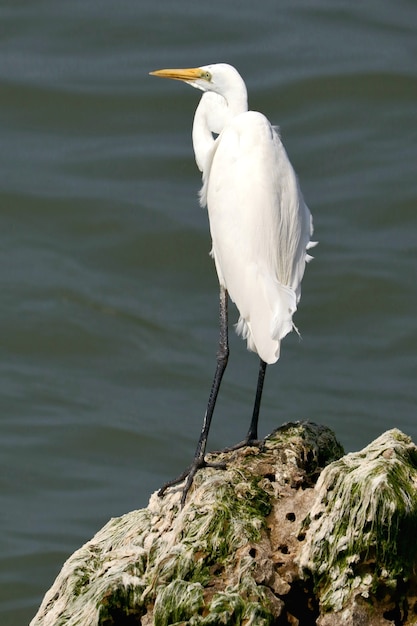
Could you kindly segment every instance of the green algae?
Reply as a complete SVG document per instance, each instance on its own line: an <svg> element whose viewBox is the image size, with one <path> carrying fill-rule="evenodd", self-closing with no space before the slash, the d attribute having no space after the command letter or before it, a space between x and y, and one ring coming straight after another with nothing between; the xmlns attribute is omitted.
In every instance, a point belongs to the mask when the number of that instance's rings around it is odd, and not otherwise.
<svg viewBox="0 0 417 626"><path fill-rule="evenodd" d="M253 624L259 626L268 626L273 623L276 616L276 608L271 605L266 589L261 585L257 585L248 577L233 587L229 587L223 592L216 592L208 602L203 587L197 583L189 583L179 580L174 581L162 589L158 595L154 608L154 626L173 626L179 624L190 626L214 626L229 625L237 626Z"/></svg>
<svg viewBox="0 0 417 626"><path fill-rule="evenodd" d="M108 589L103 592L101 599L97 606L98 612L98 618L97 622L98 626L119 626L136 623L140 623L140 618L146 614L146 607L140 600L142 590L140 585L135 584L121 585L116 581L110 580Z"/></svg>
<svg viewBox="0 0 417 626"><path fill-rule="evenodd" d="M327 610L340 610L353 589L364 590L364 597L383 583L385 587L396 588L399 578L406 580L414 566L417 553L417 543L409 540L414 534L417 523L417 458L416 449L409 438L396 430L390 430L359 453L349 454L325 468L316 487L319 496L304 525L309 526L308 539L299 562L314 576L316 593L320 596L322 606Z"/></svg>
<svg viewBox="0 0 417 626"><path fill-rule="evenodd" d="M179 580L174 580L161 590L156 599L154 607L154 622L155 626L167 626L181 622L187 622L198 615L204 606L203 591L203 586L199 583L192 583Z"/></svg>
<svg viewBox="0 0 417 626"><path fill-rule="evenodd" d="M204 491L205 497L196 505L191 504L185 512L181 528L174 546L162 554L163 546L158 546L149 562L150 568L146 577L150 583L141 600L145 604L154 601L154 618L156 626L164 626L177 623L206 626L217 624L230 624L251 623L251 615L255 613L260 620L252 623L269 624L272 617L265 608L260 616L260 602L265 596L256 585L247 593L248 578L243 575L244 569L250 569L252 560L241 559L242 577L238 584L224 592L211 594L207 587L213 578L213 568L218 572L224 572L228 565L232 567L237 549L260 540L265 516L271 509L270 496L259 486L259 479L243 471L239 471L237 486L213 472L213 480L217 482L217 488ZM198 479L195 487L200 488Z"/></svg>
<svg viewBox="0 0 417 626"><path fill-rule="evenodd" d="M257 541L260 537L260 533L265 517L271 510L271 499L267 492L259 486L259 477L255 478L249 473L239 472L240 480L236 483L225 483L219 486L213 498L210 499L209 506L190 509L190 514L184 528L181 539L185 545L197 546L199 551L204 550L211 554L216 560L225 558L240 546L243 541Z"/></svg>

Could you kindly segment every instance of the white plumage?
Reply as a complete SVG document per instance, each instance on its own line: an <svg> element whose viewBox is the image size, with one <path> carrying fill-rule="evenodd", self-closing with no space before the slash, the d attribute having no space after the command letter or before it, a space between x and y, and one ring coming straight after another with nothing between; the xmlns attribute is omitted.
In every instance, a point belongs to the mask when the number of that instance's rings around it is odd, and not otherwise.
<svg viewBox="0 0 417 626"><path fill-rule="evenodd" d="M229 65L220 64L200 68L212 76L212 82L199 87L222 89L224 95L211 91L204 93L196 112L193 131L193 140L197 163L203 174L203 185L200 195L201 205L207 205L213 244L212 252L220 284L225 287L241 314L236 329L247 341L248 348L256 352L267 363L275 363L279 357L281 339L293 329L293 318L301 292L300 286L307 257L306 250L311 247L312 223L311 216L301 193L296 176L278 133L263 114L247 110L246 88L237 71ZM230 92L232 88L224 89L225 82L232 83L239 92L232 107ZM220 133L216 140L213 133Z"/></svg>

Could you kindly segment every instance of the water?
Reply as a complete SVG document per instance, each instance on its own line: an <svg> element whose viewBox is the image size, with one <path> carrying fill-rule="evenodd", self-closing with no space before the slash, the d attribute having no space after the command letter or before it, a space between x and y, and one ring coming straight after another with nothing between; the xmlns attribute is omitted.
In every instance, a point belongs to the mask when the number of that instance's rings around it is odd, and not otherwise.
<svg viewBox="0 0 417 626"><path fill-rule="evenodd" d="M251 104L278 124L315 220L316 236L321 241L303 282L303 297L296 321L304 339L291 336L284 341L280 363L268 370L261 419L262 436L285 421L307 418L333 427L347 450L359 449L388 428L398 427L417 440L416 405L416 156L416 3L295 1L178 2L10 0L0 7L1 148L0 155L1 389L0 494L0 623L15 626L28 623L66 558L112 517L146 505L150 493L185 467L193 452L214 368L217 334L217 280L208 252L210 246L206 213L197 206L199 175L193 160L190 130L198 93L181 84L148 77L149 70L226 61L236 65L247 81ZM231 356L215 417L209 446L215 449L235 442L247 431L258 364L239 339L231 335Z"/></svg>

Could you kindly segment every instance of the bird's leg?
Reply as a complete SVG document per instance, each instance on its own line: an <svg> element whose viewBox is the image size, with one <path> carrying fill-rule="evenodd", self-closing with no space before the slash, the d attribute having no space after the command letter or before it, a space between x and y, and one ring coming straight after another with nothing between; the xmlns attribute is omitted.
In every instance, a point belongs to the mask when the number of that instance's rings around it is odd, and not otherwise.
<svg viewBox="0 0 417 626"><path fill-rule="evenodd" d="M167 488L176 484L187 478L183 491L181 501L181 506L185 504L186 497L196 473L201 467L208 466L224 469L224 464L217 464L207 463L204 458L210 426L217 398L223 375L227 365L229 353L228 338L228 311L227 309L228 299L226 288L220 287L220 330L219 345L217 355L217 365L210 393L207 407L203 422L202 428L193 461L189 467L177 478L168 482L159 490L158 495L162 496Z"/></svg>
<svg viewBox="0 0 417 626"><path fill-rule="evenodd" d="M245 443L248 444L256 442L258 437L258 423L260 407L263 389L265 375L267 363L260 359L257 387L253 411L252 417L249 429L245 439Z"/></svg>
<svg viewBox="0 0 417 626"><path fill-rule="evenodd" d="M262 394L267 363L260 359L257 387L254 405L251 422L246 436L243 441L225 449L224 452L237 450L243 447L252 445L255 446L262 446L262 441L258 441L258 423Z"/></svg>

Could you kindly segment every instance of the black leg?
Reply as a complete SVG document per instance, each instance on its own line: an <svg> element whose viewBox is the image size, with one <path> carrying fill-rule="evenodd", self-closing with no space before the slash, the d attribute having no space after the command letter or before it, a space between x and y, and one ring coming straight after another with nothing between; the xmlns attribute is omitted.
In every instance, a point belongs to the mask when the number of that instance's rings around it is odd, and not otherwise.
<svg viewBox="0 0 417 626"><path fill-rule="evenodd" d="M255 445L262 446L263 442L258 440L258 423L262 394L267 363L260 359L257 387L253 411L251 422L246 436L243 441L225 449L225 452L239 449L246 446Z"/></svg>
<svg viewBox="0 0 417 626"><path fill-rule="evenodd" d="M209 431L214 410L223 375L227 365L229 353L228 340L228 312L227 308L228 300L227 292L222 286L220 289L220 329L219 346L217 354L217 365L210 393L206 412L204 418L201 432L192 464L177 478L167 483L159 490L158 495L162 496L167 488L176 484L187 478L183 491L181 501L181 506L185 504L186 497L193 481L194 476L201 467L208 465L204 459ZM209 464L214 467L224 468L224 464Z"/></svg>
<svg viewBox="0 0 417 626"><path fill-rule="evenodd" d="M261 400L267 363L260 359L257 388L256 393L251 423L247 434L245 440L246 443L249 444L257 441L258 435L258 423Z"/></svg>

